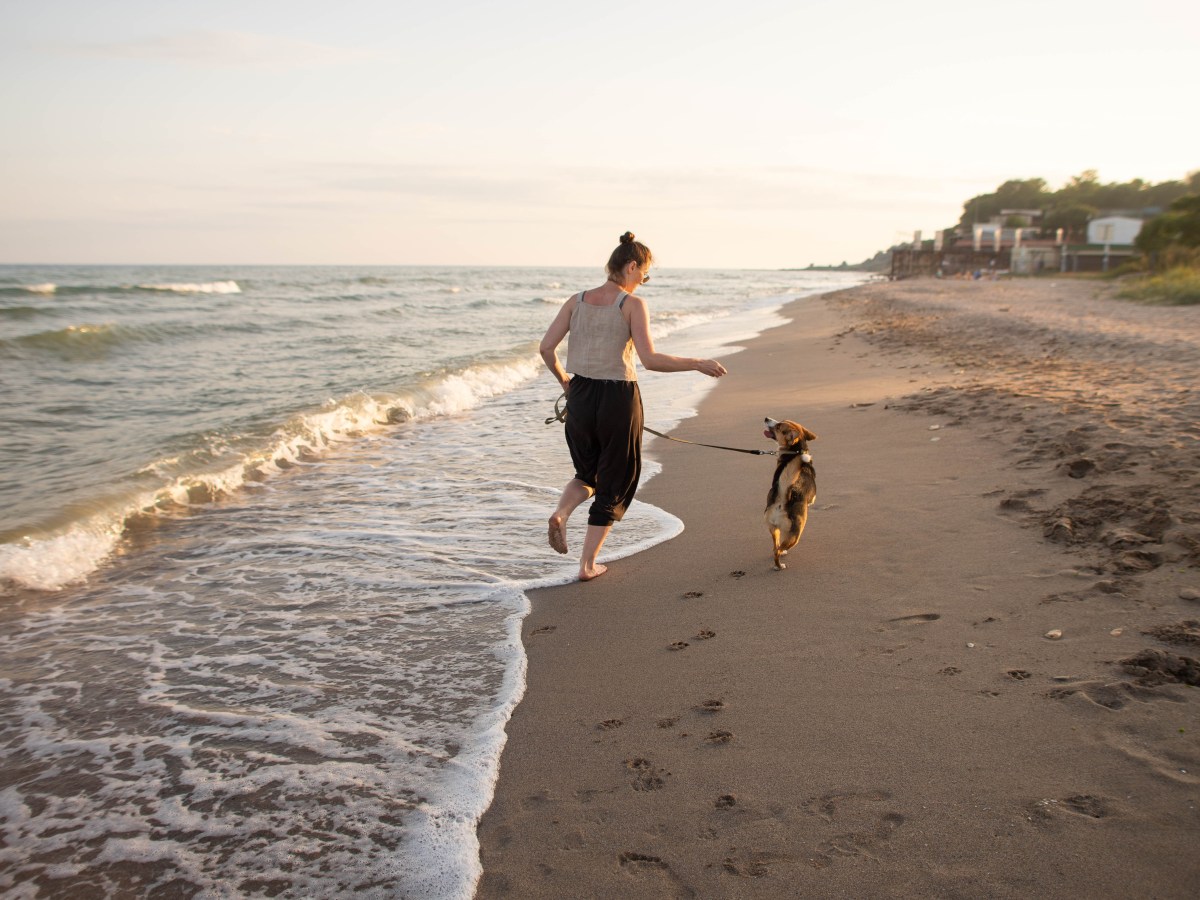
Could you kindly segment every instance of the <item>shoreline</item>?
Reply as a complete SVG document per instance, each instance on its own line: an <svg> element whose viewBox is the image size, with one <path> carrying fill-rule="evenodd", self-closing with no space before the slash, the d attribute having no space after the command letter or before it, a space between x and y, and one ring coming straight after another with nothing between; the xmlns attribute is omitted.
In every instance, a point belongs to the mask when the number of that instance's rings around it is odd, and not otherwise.
<svg viewBox="0 0 1200 900"><path fill-rule="evenodd" d="M1191 848L1200 832L1200 700L1156 661L1194 657L1197 577L1193 397L1200 320L1194 310L1139 307L1094 297L1096 284L1033 282L948 283L868 284L784 307L789 323L759 335L674 435L693 441L768 448L758 425L764 415L796 419L817 433L818 497L805 535L784 572L773 572L761 508L771 469L763 460L655 440L646 449L664 468L643 490L644 499L685 521L683 535L620 561L600 580L532 591L522 634L528 660L526 693L510 721L495 796L479 827L483 873L476 896L1029 896L1187 896L1200 874ZM1119 663L1144 649L1160 653L1138 672Z"/></svg>

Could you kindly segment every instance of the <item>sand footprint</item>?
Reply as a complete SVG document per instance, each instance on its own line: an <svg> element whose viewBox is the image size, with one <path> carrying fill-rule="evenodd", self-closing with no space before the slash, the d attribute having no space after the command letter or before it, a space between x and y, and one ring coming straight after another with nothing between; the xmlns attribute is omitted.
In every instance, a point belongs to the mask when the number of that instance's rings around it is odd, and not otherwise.
<svg viewBox="0 0 1200 900"><path fill-rule="evenodd" d="M1122 667L1128 672L1138 678L1139 684L1150 685L1169 683L1179 683L1200 687L1200 662L1193 658L1172 653L1164 650L1148 648L1130 657L1121 660Z"/></svg>
<svg viewBox="0 0 1200 900"><path fill-rule="evenodd" d="M761 878L770 874L772 866L776 864L790 862L792 858L786 854L748 849L732 848L732 853L723 859L722 866L727 873L744 878Z"/></svg>
<svg viewBox="0 0 1200 900"><path fill-rule="evenodd" d="M683 882L673 870L668 862L659 856L632 851L624 851L617 856L620 867L632 875L652 879L659 883L653 891L653 896L668 898L688 898L696 896L694 890Z"/></svg>
<svg viewBox="0 0 1200 900"><path fill-rule="evenodd" d="M882 633L899 629L906 629L925 625L940 620L941 614L932 612L907 615L888 619L872 629L876 633Z"/></svg>
<svg viewBox="0 0 1200 900"><path fill-rule="evenodd" d="M1046 825L1056 821L1059 813L1093 819L1106 819L1114 814L1111 803L1107 798L1086 794L1080 794L1061 799L1040 799L1026 805L1027 819L1035 824Z"/></svg>
<svg viewBox="0 0 1200 900"><path fill-rule="evenodd" d="M939 620L942 615L935 613L923 613L893 618L888 620L889 623L912 624L922 624Z"/></svg>
<svg viewBox="0 0 1200 900"><path fill-rule="evenodd" d="M905 822L905 817L897 813L888 812L880 817L874 827L867 830L838 833L819 846L817 856L828 864L838 857L863 857L869 859L877 859L876 853L880 846L889 841L894 831Z"/></svg>
<svg viewBox="0 0 1200 900"><path fill-rule="evenodd" d="M647 758L636 757L625 760L626 767L634 773L633 789L640 792L660 790L665 787L665 780L671 773L656 767Z"/></svg>
<svg viewBox="0 0 1200 900"><path fill-rule="evenodd" d="M628 851L620 853L618 858L621 866L645 866L661 868L665 868L666 864L661 858L656 856Z"/></svg>

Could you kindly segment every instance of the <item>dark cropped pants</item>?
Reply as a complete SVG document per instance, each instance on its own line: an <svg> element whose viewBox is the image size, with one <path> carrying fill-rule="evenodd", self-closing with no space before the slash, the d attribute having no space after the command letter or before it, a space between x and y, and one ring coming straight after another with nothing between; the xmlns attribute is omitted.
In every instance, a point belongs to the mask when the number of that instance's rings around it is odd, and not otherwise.
<svg viewBox="0 0 1200 900"><path fill-rule="evenodd" d="M571 380L568 393L565 434L577 478L596 491L588 516L588 525L608 526L621 519L633 499L640 479L643 412L639 387L636 381L597 380L575 375Z"/></svg>

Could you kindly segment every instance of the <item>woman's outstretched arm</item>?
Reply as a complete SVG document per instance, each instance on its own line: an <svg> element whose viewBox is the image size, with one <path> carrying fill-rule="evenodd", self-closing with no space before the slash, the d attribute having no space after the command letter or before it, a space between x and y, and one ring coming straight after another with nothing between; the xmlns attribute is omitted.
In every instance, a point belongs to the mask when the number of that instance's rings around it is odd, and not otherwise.
<svg viewBox="0 0 1200 900"><path fill-rule="evenodd" d="M625 303L629 309L631 334L638 357L647 370L665 372L698 371L711 377L720 377L727 373L725 367L717 360L674 356L656 351L650 332L648 310L644 301L634 295L629 295Z"/></svg>

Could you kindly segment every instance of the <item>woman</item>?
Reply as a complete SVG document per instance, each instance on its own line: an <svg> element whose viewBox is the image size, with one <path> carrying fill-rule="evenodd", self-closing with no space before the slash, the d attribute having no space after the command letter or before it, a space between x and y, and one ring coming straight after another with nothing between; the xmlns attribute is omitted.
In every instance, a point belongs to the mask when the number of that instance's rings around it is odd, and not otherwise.
<svg viewBox="0 0 1200 900"><path fill-rule="evenodd" d="M562 306L540 343L540 354L567 396L565 433L576 475L565 487L548 526L549 543L558 553L567 553L566 524L574 509L593 497L579 568L579 580L587 581L600 576L608 569L595 561L613 523L620 520L634 497L641 471L642 404L631 355L634 349L645 369L664 372L697 371L715 378L726 374L726 369L716 360L679 357L657 352L650 334L648 307L632 290L649 280L648 272L653 258L650 250L627 231L607 263L608 280L599 287L572 296ZM559 361L556 348L570 332L565 368Z"/></svg>

